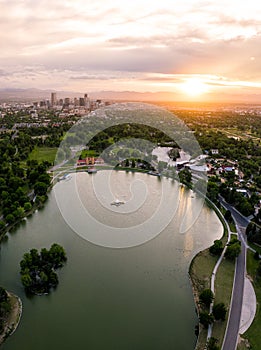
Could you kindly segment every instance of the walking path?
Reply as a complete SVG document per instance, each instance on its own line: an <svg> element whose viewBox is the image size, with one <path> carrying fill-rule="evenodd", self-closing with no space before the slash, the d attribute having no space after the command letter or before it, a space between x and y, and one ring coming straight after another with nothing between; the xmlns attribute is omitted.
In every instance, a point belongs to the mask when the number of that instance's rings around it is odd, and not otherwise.
<svg viewBox="0 0 261 350"><path fill-rule="evenodd" d="M239 330L239 334L244 334L253 322L256 312L256 303L257 303L254 289L250 280L246 277L245 279L244 288L243 303L241 317Z"/></svg>
<svg viewBox="0 0 261 350"><path fill-rule="evenodd" d="M214 295L215 293L215 282L217 271L224 257L227 247L227 245L226 245L223 250L221 255L216 264L213 270L211 278L211 290ZM223 219L226 224L228 235L227 244L230 240L231 234L230 228L228 224L220 210L215 206L216 209L219 213ZM213 325L211 323L208 328L208 332L207 339L211 338L212 333L212 329ZM214 301L213 301L210 306L210 314L212 313L213 309ZM213 205L215 204L213 203L212 203Z"/></svg>

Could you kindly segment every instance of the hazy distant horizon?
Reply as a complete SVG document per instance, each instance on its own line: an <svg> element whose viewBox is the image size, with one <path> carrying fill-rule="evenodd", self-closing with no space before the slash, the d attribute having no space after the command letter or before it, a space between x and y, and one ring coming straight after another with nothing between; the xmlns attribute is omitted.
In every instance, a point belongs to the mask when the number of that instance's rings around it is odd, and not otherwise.
<svg viewBox="0 0 261 350"><path fill-rule="evenodd" d="M129 101L160 102L164 102L190 104L239 104L252 104L256 105L261 104L261 96L251 95L250 98L242 97L241 95L237 96L216 96L213 98L203 99L197 100L180 94L180 95L167 91L162 91L152 92L148 91L144 92L134 91L86 91L75 91L65 90L61 91L53 89L43 89L45 90L34 88L25 89L17 88L1 88L0 89L0 102L17 101L25 101L32 102L36 100L50 100L51 92L57 92L57 98L74 97L79 97L86 93L93 99L111 100L118 101Z"/></svg>
<svg viewBox="0 0 261 350"><path fill-rule="evenodd" d="M112 2L101 0L94 2L87 0L64 1L60 0L53 2L46 0L17 0L9 1L3 0L0 4L2 17L1 24L0 86L7 88L33 88L89 92L96 91L135 91L139 93L165 91L174 95L176 100L211 101L241 101L258 102L261 98L261 63L260 59L261 43L261 3L257 1L232 0L228 2L224 0L195 0L152 2L148 5L146 0L132 1L116 0Z"/></svg>

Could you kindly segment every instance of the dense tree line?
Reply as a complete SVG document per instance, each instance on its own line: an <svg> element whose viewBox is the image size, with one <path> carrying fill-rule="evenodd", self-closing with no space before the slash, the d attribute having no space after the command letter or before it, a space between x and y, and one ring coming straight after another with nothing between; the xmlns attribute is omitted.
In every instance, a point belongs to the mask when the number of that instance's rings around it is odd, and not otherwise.
<svg viewBox="0 0 261 350"><path fill-rule="evenodd" d="M0 226L0 230L4 229L7 224L12 224L24 217L26 213L32 209L33 200L35 196L39 202L45 201L48 188L50 185L50 177L46 172L46 171L50 165L47 161L40 164L36 161L27 161L26 167L20 163L22 160L26 159L34 146L34 141L28 136L23 134L19 134L19 137L13 139L11 135L5 135L0 141L0 159L2 160L0 164L0 209L1 213Z"/></svg>
<svg viewBox="0 0 261 350"><path fill-rule="evenodd" d="M131 124L127 123L125 124L115 125L108 128L99 133L94 136L89 144L89 149L94 150L100 153L105 149L121 140L125 138L128 139L134 138L142 140L147 140L156 145L177 147L176 143L162 131L147 125L137 124L133 123Z"/></svg>

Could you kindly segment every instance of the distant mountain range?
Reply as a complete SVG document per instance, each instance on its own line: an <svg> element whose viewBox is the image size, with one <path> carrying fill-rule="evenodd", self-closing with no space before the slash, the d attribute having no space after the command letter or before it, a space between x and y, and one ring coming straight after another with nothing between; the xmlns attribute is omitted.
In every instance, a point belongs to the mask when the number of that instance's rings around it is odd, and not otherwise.
<svg viewBox="0 0 261 350"><path fill-rule="evenodd" d="M28 101L32 102L35 100L46 99L50 99L52 91L57 93L57 98L63 98L68 97L70 98L83 96L84 93L80 92L69 91L65 91L45 90L37 89L31 88L33 89L0 89L0 101ZM123 100L146 101L150 101L175 100L175 94L168 92L147 92L123 91L118 92L116 91L106 91L90 92L86 91L90 97L90 98L95 99L119 100Z"/></svg>
<svg viewBox="0 0 261 350"><path fill-rule="evenodd" d="M189 97L185 100L184 95L166 91L152 92L121 91L104 91L90 92L86 91L91 99L113 100L130 101L147 101L154 102L164 101L196 102L195 98L190 101ZM70 98L83 96L84 92L65 91L45 90L32 88L26 89L2 88L0 91L0 102L9 101L32 102L50 98L52 92L57 92L57 99L68 97ZM230 103L248 103L252 104L261 103L261 94L242 95L238 94L222 94L210 93L206 95L206 102L223 103L221 102Z"/></svg>

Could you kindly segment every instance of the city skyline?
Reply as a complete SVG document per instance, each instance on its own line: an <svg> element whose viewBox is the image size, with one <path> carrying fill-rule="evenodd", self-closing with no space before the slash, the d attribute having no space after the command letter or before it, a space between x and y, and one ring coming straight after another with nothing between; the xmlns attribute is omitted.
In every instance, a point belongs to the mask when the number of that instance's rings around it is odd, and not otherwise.
<svg viewBox="0 0 261 350"><path fill-rule="evenodd" d="M2 88L33 88L83 92L104 91L171 92L174 100L209 101L213 100L250 101L259 100L261 95L261 65L260 61L261 35L261 4L255 0L250 3L242 1L199 1L191 0L174 2L168 1L147 4L146 0L129 2L116 0L113 4L100 0L94 4L89 1L78 0L74 2L57 0L55 4L42 0L35 2L30 0L9 2L0 0L3 20L0 25L2 34L0 64L0 82Z"/></svg>

